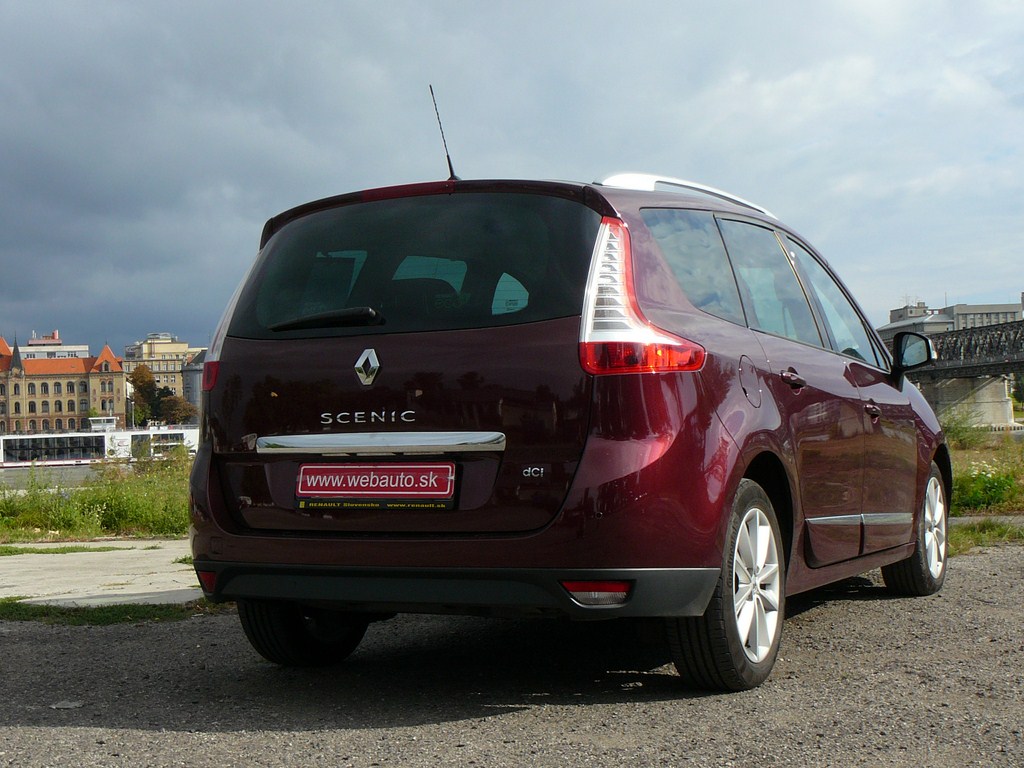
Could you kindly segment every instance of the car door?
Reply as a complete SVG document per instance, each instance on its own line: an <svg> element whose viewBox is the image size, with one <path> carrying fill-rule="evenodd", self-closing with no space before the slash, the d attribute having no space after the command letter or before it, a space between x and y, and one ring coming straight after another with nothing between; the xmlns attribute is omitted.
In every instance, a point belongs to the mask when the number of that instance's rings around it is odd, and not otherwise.
<svg viewBox="0 0 1024 768"><path fill-rule="evenodd" d="M768 369L763 372L781 417L780 443L791 451L807 540L806 560L813 568L856 557L861 549L861 517L863 474L864 427L862 398L845 359L826 350L826 341L787 253L773 229L746 221L720 218L719 225L731 259L747 313L747 319L765 353Z"/></svg>
<svg viewBox="0 0 1024 768"><path fill-rule="evenodd" d="M873 342L863 317L847 294L819 260L798 241L787 237L787 245L819 310L830 344L837 353L845 358L850 377L857 385L863 404L862 416L865 438L864 491L862 504L863 538L862 552L866 553L906 543L912 539L916 483L917 445L914 415L906 389L910 385L901 378L898 387L890 373L888 361L877 342Z"/></svg>

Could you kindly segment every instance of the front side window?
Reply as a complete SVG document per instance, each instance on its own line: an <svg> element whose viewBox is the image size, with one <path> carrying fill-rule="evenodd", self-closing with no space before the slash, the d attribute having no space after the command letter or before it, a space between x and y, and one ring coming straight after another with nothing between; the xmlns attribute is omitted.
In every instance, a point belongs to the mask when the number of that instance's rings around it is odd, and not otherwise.
<svg viewBox="0 0 1024 768"><path fill-rule="evenodd" d="M680 287L694 306L712 315L740 324L745 322L738 289L714 216L710 212L673 209L649 209L640 210L643 220L659 246Z"/></svg>
<svg viewBox="0 0 1024 768"><path fill-rule="evenodd" d="M843 354L874 365L879 365L870 337L860 316L838 284L812 254L794 240L787 238L787 243L798 266L806 277L811 291L817 300L822 312L830 340L835 350Z"/></svg>
<svg viewBox="0 0 1024 768"><path fill-rule="evenodd" d="M748 323L752 328L805 343L821 346L822 341L809 304L789 259L773 230L744 222L722 219L719 223L747 312Z"/></svg>

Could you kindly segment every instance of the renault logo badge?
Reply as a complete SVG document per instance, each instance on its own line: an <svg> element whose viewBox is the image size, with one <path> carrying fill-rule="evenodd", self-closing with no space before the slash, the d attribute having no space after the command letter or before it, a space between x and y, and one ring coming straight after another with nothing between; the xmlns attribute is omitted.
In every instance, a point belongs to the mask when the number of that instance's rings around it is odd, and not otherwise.
<svg viewBox="0 0 1024 768"><path fill-rule="evenodd" d="M372 384L380 368L379 360L374 349L368 347L359 357L355 365L355 370L358 377L362 384L368 386Z"/></svg>

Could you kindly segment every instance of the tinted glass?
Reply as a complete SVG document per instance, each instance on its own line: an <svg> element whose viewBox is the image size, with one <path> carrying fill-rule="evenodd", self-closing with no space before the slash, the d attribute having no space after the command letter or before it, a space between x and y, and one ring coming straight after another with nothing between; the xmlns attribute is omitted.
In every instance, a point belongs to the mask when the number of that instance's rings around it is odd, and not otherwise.
<svg viewBox="0 0 1024 768"><path fill-rule="evenodd" d="M697 308L716 316L741 324L745 323L737 286L714 216L710 212L668 209L642 209L641 214L646 225L660 247L665 259L687 297Z"/></svg>
<svg viewBox="0 0 1024 768"><path fill-rule="evenodd" d="M861 318L842 290L823 266L804 248L798 243L789 238L789 246L798 266L805 276L821 308L834 348L841 353L875 365L879 364L867 331Z"/></svg>
<svg viewBox="0 0 1024 768"><path fill-rule="evenodd" d="M818 345L822 344L809 304L787 255L772 230L758 226L730 220L720 220L719 224L733 265L747 312L748 323L753 328L806 343Z"/></svg>
<svg viewBox="0 0 1024 768"><path fill-rule="evenodd" d="M588 269L601 217L589 208L568 200L530 194L470 193L414 197L349 205L315 213L289 223L268 242L241 296L229 330L230 335L252 338L289 338L474 328L522 323L580 314Z"/></svg>

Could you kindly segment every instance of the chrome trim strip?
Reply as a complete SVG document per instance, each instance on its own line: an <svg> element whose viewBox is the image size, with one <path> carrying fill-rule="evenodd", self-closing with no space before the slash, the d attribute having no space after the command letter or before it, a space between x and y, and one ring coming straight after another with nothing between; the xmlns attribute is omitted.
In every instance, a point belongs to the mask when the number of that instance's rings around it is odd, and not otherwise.
<svg viewBox="0 0 1024 768"><path fill-rule="evenodd" d="M805 522L812 525L821 525L825 526L836 525L860 525L862 522L862 515L839 515L841 516L818 517L811 517L805 518Z"/></svg>
<svg viewBox="0 0 1024 768"><path fill-rule="evenodd" d="M866 513L862 515L864 525L900 525L910 527L913 522L913 515L910 513Z"/></svg>
<svg viewBox="0 0 1024 768"><path fill-rule="evenodd" d="M326 456L362 455L397 455L452 453L483 451L503 451L506 446L506 436L500 432L376 432L288 435L258 437L255 442L256 452L260 454L316 454Z"/></svg>
<svg viewBox="0 0 1024 768"><path fill-rule="evenodd" d="M913 521L913 515L909 513L866 513L859 515L851 515L805 518L808 524L825 526L834 525L853 525L857 524L870 525L911 525Z"/></svg>

